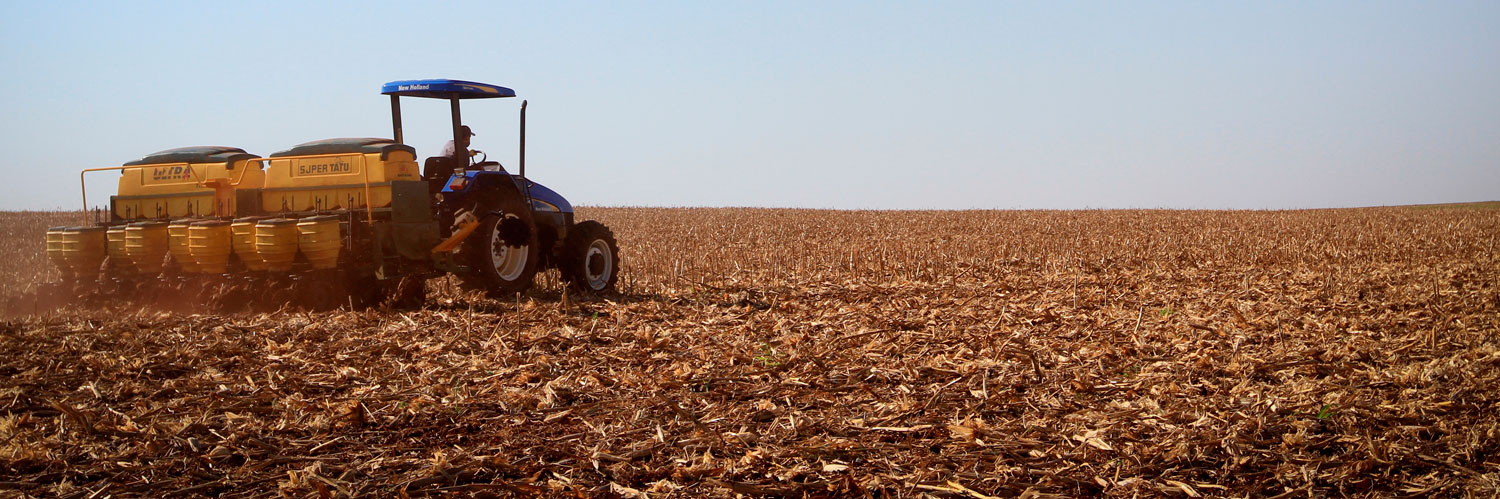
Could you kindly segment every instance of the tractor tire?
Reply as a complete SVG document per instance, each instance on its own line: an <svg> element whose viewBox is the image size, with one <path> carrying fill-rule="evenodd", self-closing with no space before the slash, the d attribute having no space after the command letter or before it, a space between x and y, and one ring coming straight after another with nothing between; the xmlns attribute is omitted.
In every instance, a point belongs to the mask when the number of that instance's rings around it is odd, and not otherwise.
<svg viewBox="0 0 1500 499"><path fill-rule="evenodd" d="M578 291L600 294L613 292L618 279L619 267L619 249L613 233L604 225L595 221L585 221L577 224L569 230L559 256L558 266L563 279Z"/></svg>
<svg viewBox="0 0 1500 499"><path fill-rule="evenodd" d="M466 243L467 262L474 272L462 278L467 288L479 288L494 297L506 297L527 291L532 285L541 257L535 228L532 224L530 210L505 210L502 215L487 215Z"/></svg>

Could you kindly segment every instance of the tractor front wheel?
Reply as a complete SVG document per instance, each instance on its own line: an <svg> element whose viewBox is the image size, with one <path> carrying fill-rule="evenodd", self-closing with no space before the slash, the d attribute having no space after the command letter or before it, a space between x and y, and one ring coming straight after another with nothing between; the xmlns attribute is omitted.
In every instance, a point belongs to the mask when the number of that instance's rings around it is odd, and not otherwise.
<svg viewBox="0 0 1500 499"><path fill-rule="evenodd" d="M559 260L559 266L563 279L579 290L594 293L605 293L613 291L618 279L619 263L619 252L617 243L613 234L605 225L595 221L585 221L577 224L568 231Z"/></svg>

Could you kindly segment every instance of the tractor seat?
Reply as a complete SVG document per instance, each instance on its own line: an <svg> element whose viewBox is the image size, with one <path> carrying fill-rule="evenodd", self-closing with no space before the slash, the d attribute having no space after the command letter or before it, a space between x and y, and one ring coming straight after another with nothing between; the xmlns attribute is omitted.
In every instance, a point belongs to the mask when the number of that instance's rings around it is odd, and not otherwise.
<svg viewBox="0 0 1500 499"><path fill-rule="evenodd" d="M454 172L458 165L454 158L445 156L436 156L427 158L424 163L422 177L429 185L429 193L435 193L440 192L443 188L447 181Z"/></svg>
<svg viewBox="0 0 1500 499"><path fill-rule="evenodd" d="M445 180L451 176L455 170L461 166L452 157L444 156L434 156L426 159L423 170L423 178L429 180Z"/></svg>

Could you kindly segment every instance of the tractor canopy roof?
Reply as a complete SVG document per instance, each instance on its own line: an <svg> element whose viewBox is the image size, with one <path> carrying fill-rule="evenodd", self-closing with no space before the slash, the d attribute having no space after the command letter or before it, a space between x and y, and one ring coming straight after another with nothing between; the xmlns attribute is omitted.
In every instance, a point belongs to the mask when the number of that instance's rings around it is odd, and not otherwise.
<svg viewBox="0 0 1500 499"><path fill-rule="evenodd" d="M404 80L385 83L382 87L382 94L403 96L448 99L456 97L460 99L516 97L514 90L501 86L467 81L446 79L425 79L423 80Z"/></svg>

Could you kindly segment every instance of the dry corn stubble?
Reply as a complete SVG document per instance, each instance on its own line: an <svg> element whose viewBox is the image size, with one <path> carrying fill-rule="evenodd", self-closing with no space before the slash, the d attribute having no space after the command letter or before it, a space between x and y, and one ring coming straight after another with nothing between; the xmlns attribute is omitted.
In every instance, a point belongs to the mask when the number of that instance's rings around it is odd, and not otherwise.
<svg viewBox="0 0 1500 499"><path fill-rule="evenodd" d="M1273 212L1142 211L862 212L750 209L586 208L579 215L611 225L623 248L622 296L560 298L555 276L519 300L492 301L459 292L442 278L428 283L434 297L426 310L188 316L126 309L68 309L43 317L13 317L0 324L0 467L5 487L36 495L419 495L432 493L656 496L811 495L1012 496L1032 492L1068 495L1305 496L1492 495L1500 481L1500 423L1494 416L1500 378L1500 263L1496 257L1500 210L1474 206ZM77 215L29 213L0 217L15 256L0 263L7 300L50 278L40 244L42 230Z"/></svg>

